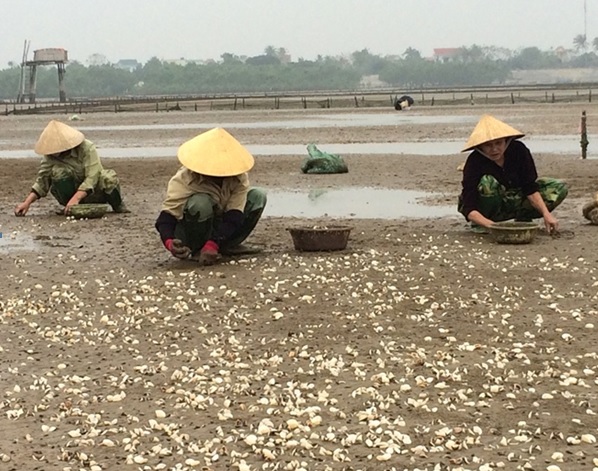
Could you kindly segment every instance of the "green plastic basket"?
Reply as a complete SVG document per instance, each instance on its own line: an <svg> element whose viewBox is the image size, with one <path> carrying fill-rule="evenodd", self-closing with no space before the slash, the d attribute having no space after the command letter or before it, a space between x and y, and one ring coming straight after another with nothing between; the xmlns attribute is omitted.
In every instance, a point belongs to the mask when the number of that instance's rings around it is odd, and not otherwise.
<svg viewBox="0 0 598 471"><path fill-rule="evenodd" d="M108 210L108 205L104 204L78 204L70 208L69 216L70 215L77 219L89 219L100 218L104 216Z"/></svg>

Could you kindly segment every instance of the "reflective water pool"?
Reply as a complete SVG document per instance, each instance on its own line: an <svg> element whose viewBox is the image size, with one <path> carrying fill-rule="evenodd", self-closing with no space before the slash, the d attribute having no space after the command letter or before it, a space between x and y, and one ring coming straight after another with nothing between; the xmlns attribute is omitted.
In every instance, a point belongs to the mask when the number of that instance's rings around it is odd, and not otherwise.
<svg viewBox="0 0 598 471"><path fill-rule="evenodd" d="M446 205L438 206L425 204L424 199L435 196L426 192L365 187L365 188L319 189L307 191L268 190L268 202L263 216L282 217L316 218L328 216L335 218L383 219L416 218L432 218L450 216L458 216L456 205Z"/></svg>
<svg viewBox="0 0 598 471"><path fill-rule="evenodd" d="M342 155L357 154L397 154L420 155L458 155L464 144L462 140L427 140L415 142L356 143L345 144L331 143L317 143L319 150ZM549 138L527 138L523 140L533 153L554 153L566 155L581 155L581 151L578 136L556 136ZM178 147L134 147L120 148L98 147L101 157L114 158L175 157ZM248 150L255 155L307 155L306 145L300 144L274 144L272 145L247 145ZM31 150L5 150L0 152L0 158L40 157ZM587 149L587 158L598 158L598 146L591 145L598 140L598 135L592 135L587 137L590 143Z"/></svg>
<svg viewBox="0 0 598 471"><path fill-rule="evenodd" d="M344 114L310 115L303 116L299 119L284 119L272 121L246 122L208 122L186 123L162 123L131 125L114 125L90 126L82 125L76 127L83 132L90 131L117 131L150 130L187 129L207 130L216 127L222 127L228 129L249 129L272 128L288 129L305 128L342 127L391 126L410 124L444 124L475 123L479 118L475 116L419 115L407 113L395 113L384 114L348 113Z"/></svg>
<svg viewBox="0 0 598 471"><path fill-rule="evenodd" d="M38 246L31 235L20 232L9 233L3 232L0 238L0 254L12 254L22 252L27 252L37 250Z"/></svg>

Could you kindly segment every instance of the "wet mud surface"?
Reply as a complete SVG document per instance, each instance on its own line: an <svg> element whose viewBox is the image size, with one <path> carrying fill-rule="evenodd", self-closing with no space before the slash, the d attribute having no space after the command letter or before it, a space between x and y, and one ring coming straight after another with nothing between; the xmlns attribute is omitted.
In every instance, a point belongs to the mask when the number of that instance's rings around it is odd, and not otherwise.
<svg viewBox="0 0 598 471"><path fill-rule="evenodd" d="M264 253L247 257L225 257L220 265L205 268L169 257L153 227L169 179L179 166L174 158L102 159L105 167L117 170L131 214L108 214L99 220L73 220L54 214L57 205L49 197L33 205L26 218L13 217L12 208L25 197L36 173L38 159L2 159L0 177L0 359L0 468L9 470L298 469L464 469L593 469L598 433L598 350L595 339L598 323L597 230L581 217L581 207L598 188L598 162L552 152L533 152L540 175L566 179L571 195L556 211L564 236L556 239L540 233L530 245L498 245L487 236L466 232L464 219L455 212L427 218L426 208L455 206L465 156L347 154L347 175L301 175L300 165L305 155L260 155L251 174L252 184L268 188L273 215L265 215L248 242L264 246ZM286 144L416 142L423 139L448 139L465 142L473 124L456 119L426 120L394 126L260 128L256 123L305 118L299 113L256 112L87 115L73 126L97 126L86 135L101 147L176 146L196 134L194 129L100 130L102 126L190 123L248 122L257 126L229 130L244 143L256 145ZM531 136L574 135L579 127L580 106L519 106L488 109L472 107L411 110L414 115L478 116L488 111ZM362 195L375 210L360 209L360 215L303 217L275 200L277 194L299 193L317 198L349 189L379 189ZM294 251L288 226L346 224L353 226L347 250L327 253ZM0 117L0 151L31 148L49 117ZM418 192L422 212L404 217L397 215L404 191ZM596 133L597 113L588 107L588 131ZM367 113L397 113L391 109Z"/></svg>

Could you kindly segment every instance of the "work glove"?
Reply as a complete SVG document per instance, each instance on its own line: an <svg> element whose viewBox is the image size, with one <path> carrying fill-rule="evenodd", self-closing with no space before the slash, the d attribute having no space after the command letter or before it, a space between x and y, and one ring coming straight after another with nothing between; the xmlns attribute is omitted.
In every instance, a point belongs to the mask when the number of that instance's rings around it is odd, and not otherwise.
<svg viewBox="0 0 598 471"><path fill-rule="evenodd" d="M215 241L210 240L205 243L200 252L196 258L198 262L202 265L213 265L218 261L220 257L219 250L219 246Z"/></svg>
<svg viewBox="0 0 598 471"><path fill-rule="evenodd" d="M181 259L186 259L190 256L191 252L190 248L184 245L181 240L177 239L167 239L164 243L164 245L169 252L175 257Z"/></svg>

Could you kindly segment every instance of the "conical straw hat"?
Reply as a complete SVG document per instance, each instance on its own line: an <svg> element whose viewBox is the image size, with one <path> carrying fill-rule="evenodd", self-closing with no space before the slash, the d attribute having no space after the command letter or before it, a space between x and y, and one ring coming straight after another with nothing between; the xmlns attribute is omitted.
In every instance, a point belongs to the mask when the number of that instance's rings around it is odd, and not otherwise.
<svg viewBox="0 0 598 471"><path fill-rule="evenodd" d="M83 133L65 124L55 120L51 120L41 134L35 146L35 152L41 155L47 155L56 154L75 147L82 143L85 138Z"/></svg>
<svg viewBox="0 0 598 471"><path fill-rule="evenodd" d="M177 156L182 165L195 172L204 175L222 177L240 175L250 170L254 165L254 158L249 151L238 142L235 138L222 128L215 128L197 136L181 145L178 150Z"/></svg>
<svg viewBox="0 0 598 471"><path fill-rule="evenodd" d="M517 138L523 137L525 134L519 131L488 114L482 116L469 138L464 149L461 151L464 152L470 150L486 142L506 137Z"/></svg>

